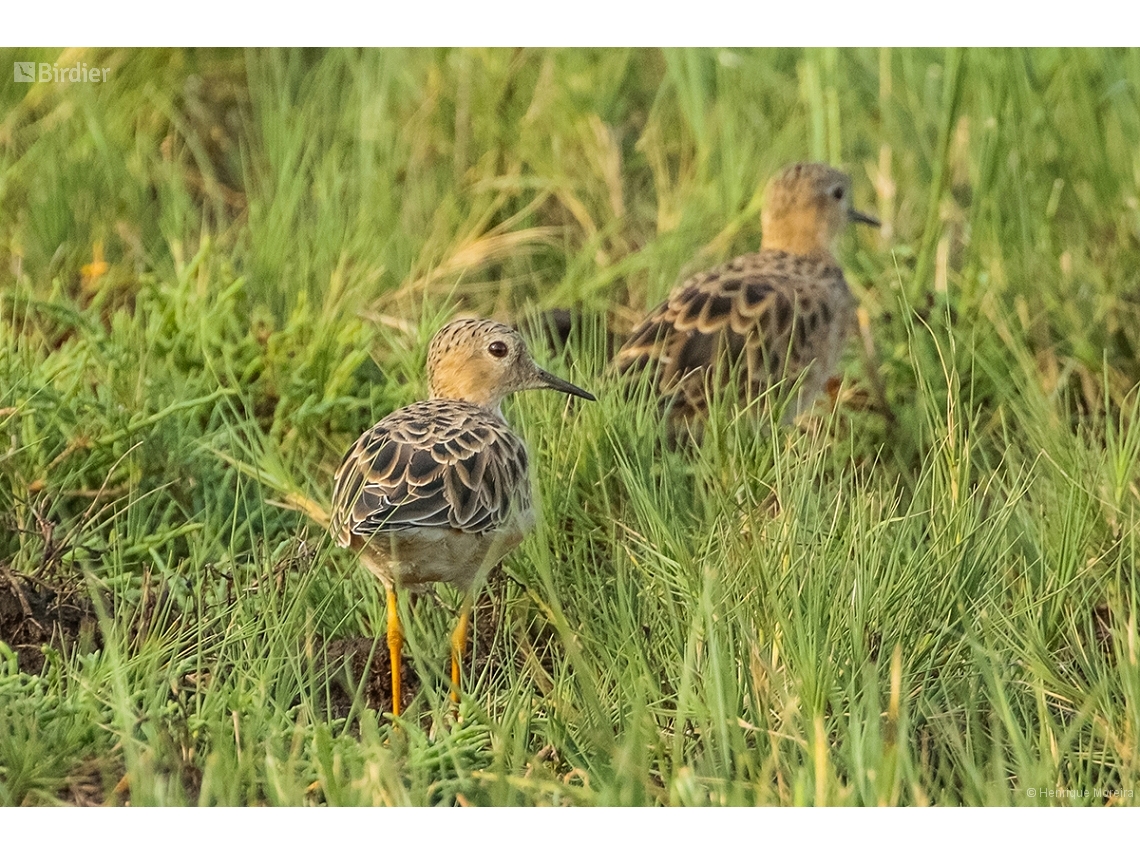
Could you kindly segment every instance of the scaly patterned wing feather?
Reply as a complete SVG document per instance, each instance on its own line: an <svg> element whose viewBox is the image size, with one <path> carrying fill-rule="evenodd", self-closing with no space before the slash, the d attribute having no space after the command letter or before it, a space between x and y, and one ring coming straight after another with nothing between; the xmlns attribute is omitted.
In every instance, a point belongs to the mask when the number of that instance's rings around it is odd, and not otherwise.
<svg viewBox="0 0 1140 855"><path fill-rule="evenodd" d="M365 538L423 527L448 527L467 533L487 533L506 527L513 515L530 509L526 446L499 417L469 402L436 400L416 403L388 416L362 435L349 450L336 474L330 530L341 545L347 545L353 535Z"/></svg>
<svg viewBox="0 0 1140 855"><path fill-rule="evenodd" d="M818 359L832 337L832 323L844 323L847 310L846 286L839 268L827 262L779 252L765 252L741 256L685 281L635 329L614 360L618 371L631 377L651 368L662 398L671 397L674 415L685 417L705 411L708 384L725 387L735 367L739 370L740 396L749 401L760 395L769 384L785 377L795 378L814 359Z"/></svg>

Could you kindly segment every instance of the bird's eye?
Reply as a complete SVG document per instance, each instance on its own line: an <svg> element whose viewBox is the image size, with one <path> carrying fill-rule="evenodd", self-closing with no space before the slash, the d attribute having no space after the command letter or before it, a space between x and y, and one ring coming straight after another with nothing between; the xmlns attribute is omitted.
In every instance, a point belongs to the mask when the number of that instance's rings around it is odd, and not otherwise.
<svg viewBox="0 0 1140 855"><path fill-rule="evenodd" d="M835 187L832 191L832 195L834 199L838 201L843 199L845 190L844 191L844 186L840 185Z"/></svg>
<svg viewBox="0 0 1140 855"><path fill-rule="evenodd" d="M497 340L490 343L488 347L488 351L493 357L501 359L507 355L509 351L508 345L502 341Z"/></svg>

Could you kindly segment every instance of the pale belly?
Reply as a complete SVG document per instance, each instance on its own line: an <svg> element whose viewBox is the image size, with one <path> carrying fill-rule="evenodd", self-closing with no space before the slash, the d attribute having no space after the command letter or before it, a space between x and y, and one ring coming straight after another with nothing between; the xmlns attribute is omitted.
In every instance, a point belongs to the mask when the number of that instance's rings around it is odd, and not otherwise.
<svg viewBox="0 0 1140 855"><path fill-rule="evenodd" d="M491 569L519 544L535 523L533 510L517 517L509 528L485 534L469 533L450 528L425 528L408 530L387 535L379 533L369 541L354 536L351 547L359 551L362 563L387 586L420 591L435 582L447 582L466 592L480 584Z"/></svg>

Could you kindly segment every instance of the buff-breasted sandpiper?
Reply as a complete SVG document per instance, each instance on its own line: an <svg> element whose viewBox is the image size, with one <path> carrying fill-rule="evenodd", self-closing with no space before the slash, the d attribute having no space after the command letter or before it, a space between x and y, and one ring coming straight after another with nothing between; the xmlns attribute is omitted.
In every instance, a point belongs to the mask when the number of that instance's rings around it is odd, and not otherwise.
<svg viewBox="0 0 1140 855"><path fill-rule="evenodd" d="M832 251L835 241L849 221L879 226L878 220L851 207L851 179L844 173L823 163L796 163L783 170L769 186L762 216L761 251L744 255L686 279L636 327L613 360L618 372L631 378L652 370L655 393L669 418L673 437L699 431L708 409L711 390L736 382L733 394L745 403L754 401L772 384L784 381L801 383L787 414L789 419L810 407L834 373L853 322L856 304Z"/></svg>
<svg viewBox="0 0 1140 855"><path fill-rule="evenodd" d="M400 657L404 637L397 612L396 589L422 590L436 582L449 582L464 593L459 619L451 640L453 699L458 700L460 668L474 596L490 569L518 544L535 523L527 449L522 439L512 431L501 413L503 397L515 391L546 388L593 400L593 395L537 366L520 335L510 327L485 319L460 319L447 324L431 340L427 363L429 398L391 413L362 435L347 452L335 476L330 531L338 544L357 551L362 562L386 588L393 714L400 714Z"/></svg>

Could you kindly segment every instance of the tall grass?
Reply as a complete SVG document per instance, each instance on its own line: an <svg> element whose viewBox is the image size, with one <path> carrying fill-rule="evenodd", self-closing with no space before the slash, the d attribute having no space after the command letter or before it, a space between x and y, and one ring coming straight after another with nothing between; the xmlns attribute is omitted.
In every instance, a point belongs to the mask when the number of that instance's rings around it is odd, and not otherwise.
<svg viewBox="0 0 1140 855"><path fill-rule="evenodd" d="M0 562L7 576L92 602L92 625L45 650L42 669L21 668L26 652L0 642L0 802L110 801L137 804L1136 804L1140 723L1136 569L1140 512L1140 52L1107 50L6 51L0 58L110 66L107 84L0 84ZM509 418L529 438L541 502L540 526L495 576L478 612L470 679L457 715L450 711L445 671L452 593L409 607L409 664L421 687L400 728L368 704L368 688L328 652L335 639L379 636L385 609L376 584L297 507L299 497L327 505L335 463L362 428L424 392L422 362L430 333L458 310L506 317L572 304L624 331L684 274L757 246L763 183L782 163L827 158L853 173L857 204L882 216L883 232L846 237L839 251L869 320L892 421L862 404L874 386L853 344L839 407L791 430L716 411L700 455L668 449L651 409L625 399L605 372L605 330L586 319L569 351L539 357L600 397L589 406L534 392L508 403Z"/></svg>

